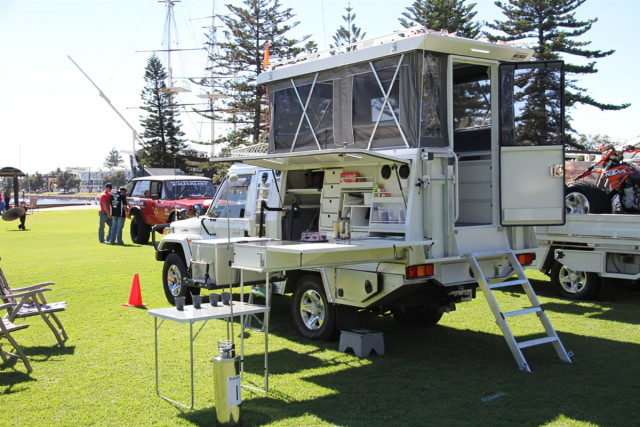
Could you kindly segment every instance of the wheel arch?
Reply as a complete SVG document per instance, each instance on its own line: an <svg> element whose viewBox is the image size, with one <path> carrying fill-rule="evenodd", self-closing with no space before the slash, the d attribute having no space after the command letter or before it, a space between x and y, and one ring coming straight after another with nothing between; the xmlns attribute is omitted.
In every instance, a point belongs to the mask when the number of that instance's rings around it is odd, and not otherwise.
<svg viewBox="0 0 640 427"><path fill-rule="evenodd" d="M180 241L168 241L168 242L163 239L158 247L158 253L163 253L161 260L164 260L169 254L174 253L178 254L184 260L186 268L190 267L191 256L191 252L188 245L188 242Z"/></svg>
<svg viewBox="0 0 640 427"><path fill-rule="evenodd" d="M549 275L556 261L555 256L555 251L561 249L565 249L580 250L589 251L594 249L588 247L587 244L571 242L556 241L552 243L546 253L545 258L541 264L540 270L548 275Z"/></svg>
<svg viewBox="0 0 640 427"><path fill-rule="evenodd" d="M310 275L314 275L320 278L324 289L327 300L330 304L334 304L335 302L334 296L331 289L328 276L325 268L314 270L293 270L287 271L286 276L285 294L294 293L302 277Z"/></svg>
<svg viewBox="0 0 640 427"><path fill-rule="evenodd" d="M131 207L129 211L128 218L130 219L136 215L142 215L142 211L141 211L140 207L136 206L132 207Z"/></svg>

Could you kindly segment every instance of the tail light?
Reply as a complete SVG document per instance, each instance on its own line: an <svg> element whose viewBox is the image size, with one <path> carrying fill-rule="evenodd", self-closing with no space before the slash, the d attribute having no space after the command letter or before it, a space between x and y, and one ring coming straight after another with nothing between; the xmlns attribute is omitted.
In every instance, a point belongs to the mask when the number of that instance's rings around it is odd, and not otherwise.
<svg viewBox="0 0 640 427"><path fill-rule="evenodd" d="M535 254L531 253L525 253L521 254L518 254L517 257L518 260L521 265L527 265L532 264L535 259Z"/></svg>
<svg viewBox="0 0 640 427"><path fill-rule="evenodd" d="M406 277L409 279L419 278L421 277L434 276L434 264L424 264L420 265L411 266L407 267L406 272Z"/></svg>

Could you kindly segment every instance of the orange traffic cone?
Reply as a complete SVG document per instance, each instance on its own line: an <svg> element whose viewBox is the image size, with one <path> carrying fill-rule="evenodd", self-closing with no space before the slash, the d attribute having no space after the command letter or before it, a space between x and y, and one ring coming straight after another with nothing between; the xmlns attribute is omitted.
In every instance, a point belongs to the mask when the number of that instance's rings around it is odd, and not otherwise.
<svg viewBox="0 0 640 427"><path fill-rule="evenodd" d="M139 275L135 273L130 294L128 303L124 303L123 306L138 307L147 306L142 301L141 292L140 288Z"/></svg>

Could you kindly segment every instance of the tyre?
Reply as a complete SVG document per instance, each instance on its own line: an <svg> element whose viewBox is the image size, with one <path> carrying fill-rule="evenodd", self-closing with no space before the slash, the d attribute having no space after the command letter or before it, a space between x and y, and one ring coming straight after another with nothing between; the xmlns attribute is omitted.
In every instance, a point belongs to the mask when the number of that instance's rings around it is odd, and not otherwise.
<svg viewBox="0 0 640 427"><path fill-rule="evenodd" d="M444 314L434 307L412 307L404 310L392 310L392 314L397 322L405 326L416 327L428 327L435 326Z"/></svg>
<svg viewBox="0 0 640 427"><path fill-rule="evenodd" d="M131 219L130 230L130 234L132 242L136 244L147 244L149 240L151 228L145 223L140 213L136 212Z"/></svg>
<svg viewBox="0 0 640 427"><path fill-rule="evenodd" d="M163 286L166 298L171 305L175 305L175 297L181 296L185 297L185 304L192 304L191 294L199 295L201 289L196 287L188 287L184 285L184 280L187 276L187 269L181 256L175 253L171 253L167 257L164 263L163 270Z"/></svg>
<svg viewBox="0 0 640 427"><path fill-rule="evenodd" d="M595 297L599 292L601 285L600 277L596 274L591 272L577 271L573 271L557 261L556 261L551 271L550 281L554 285L561 295L567 298L579 300L589 299Z"/></svg>
<svg viewBox="0 0 640 427"><path fill-rule="evenodd" d="M611 213L611 202L606 192L599 188L591 184L584 182L574 182L565 188L565 198L566 212L575 214L598 213Z"/></svg>
<svg viewBox="0 0 640 427"><path fill-rule="evenodd" d="M320 340L325 341L334 337L336 333L336 311L327 301L320 277L315 275L306 275L299 280L293 296L292 314L295 325L299 333L304 337L313 340Z"/></svg>

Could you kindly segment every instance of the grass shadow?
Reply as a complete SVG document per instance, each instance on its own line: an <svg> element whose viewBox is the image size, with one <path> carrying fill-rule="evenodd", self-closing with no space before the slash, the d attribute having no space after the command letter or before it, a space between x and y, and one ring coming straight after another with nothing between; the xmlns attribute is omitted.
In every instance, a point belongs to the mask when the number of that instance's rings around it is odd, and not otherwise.
<svg viewBox="0 0 640 427"><path fill-rule="evenodd" d="M189 422L195 426L202 427L216 425L216 414L215 409L216 408L212 407L207 409L196 410L188 412L181 413L178 417L183 419Z"/></svg>
<svg viewBox="0 0 640 427"><path fill-rule="evenodd" d="M27 373L16 370L17 371L5 372L0 372L0 395L8 395L23 391L16 386L28 382L36 381L36 379L32 377ZM0 368L10 367L15 369L17 364L21 365L22 369L26 370L20 359L13 358L8 361L0 365Z"/></svg>
<svg viewBox="0 0 640 427"><path fill-rule="evenodd" d="M48 361L53 359L57 356L68 355L73 355L75 352L75 346L65 346L64 348L57 345L51 346L37 346L23 347L24 352L26 356L36 362L41 362Z"/></svg>
<svg viewBox="0 0 640 427"><path fill-rule="evenodd" d="M638 352L638 345L563 333L565 344L575 351L573 364L562 362L557 356L552 346L541 346L529 349L524 353L534 369L532 373L518 371L502 337L493 335L438 326L423 334L405 334L395 329L395 336L387 335L387 354L382 357L369 357L371 364L352 366L332 374L317 373L306 355L301 355L301 364L309 367L309 375L301 381L330 391L321 397L298 401L285 401L267 396L253 398L243 409L243 425L248 426L283 422L313 414L318 424L327 423L346 426L367 426L372 424L419 425L434 423L443 425L460 423L460 408L465 408L468 420L492 418L496 425L521 425L525 419L527 425L543 425L563 417L600 425L620 425L630 420L624 416L635 403L635 380L640 374L640 369L631 355ZM626 371L612 372L606 363L591 364L594 351L604 361L613 354L626 356L616 362L629 367ZM608 405L594 406L589 399L577 398L585 394L601 396ZM616 399L607 399L608 391L601 386L607 383L616 383ZM319 359L315 364L318 369L325 363Z"/></svg>

